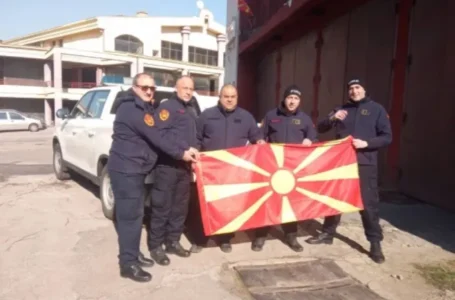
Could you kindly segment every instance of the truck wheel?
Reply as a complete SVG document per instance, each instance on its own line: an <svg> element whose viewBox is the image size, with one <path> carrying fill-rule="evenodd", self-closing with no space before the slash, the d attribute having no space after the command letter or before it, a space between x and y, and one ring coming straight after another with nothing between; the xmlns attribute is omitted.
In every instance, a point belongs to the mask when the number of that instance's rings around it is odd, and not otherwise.
<svg viewBox="0 0 455 300"><path fill-rule="evenodd" d="M100 179L100 198L101 200L103 213L106 218L110 220L114 220L114 210L115 202L112 190L111 185L109 174L107 170L107 165L103 167L103 168Z"/></svg>
<svg viewBox="0 0 455 300"><path fill-rule="evenodd" d="M30 124L28 130L29 128L29 131L33 132L37 132L39 130L39 126L37 124L33 123L34 124Z"/></svg>
<svg viewBox="0 0 455 300"><path fill-rule="evenodd" d="M53 167L55 175L58 180L66 180L70 179L70 176L63 160L61 149L59 144L54 145L53 154Z"/></svg>

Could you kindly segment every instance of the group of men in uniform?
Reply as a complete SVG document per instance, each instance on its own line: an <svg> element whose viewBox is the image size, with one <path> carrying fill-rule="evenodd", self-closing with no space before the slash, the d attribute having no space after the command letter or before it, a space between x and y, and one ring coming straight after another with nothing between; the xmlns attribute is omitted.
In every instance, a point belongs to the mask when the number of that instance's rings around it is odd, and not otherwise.
<svg viewBox="0 0 455 300"><path fill-rule="evenodd" d="M349 101L344 105L335 109L315 127L310 117L299 109L303 92L294 84L287 88L279 105L267 113L259 127L251 114L237 105L238 94L235 86L228 84L222 87L217 106L206 109L199 115L193 104L194 81L188 76L183 76L176 82L176 91L172 97L157 106L153 104L153 97L156 87L153 78L149 74L142 73L135 76L132 87L116 104L113 139L108 166L115 203L115 227L118 234L120 275L141 282L151 281L152 276L142 268L153 266L155 262L161 265L169 265L170 260L167 253L189 258L191 252L196 253L200 252L209 239L200 231L199 238L191 239L192 247L187 251L179 242L184 229L190 203L190 187L192 176L192 163L199 159L199 152L225 149L244 146L250 144L278 143L311 145L318 141L318 132L326 132L335 126L337 138L342 138L350 135L354 136L353 147L357 148L361 189L365 209L360 213L367 238L371 242L370 256L376 263L382 263L384 259L380 244L383 238L378 216L377 161L377 150L390 144L392 136L387 113L383 107L366 96L366 91L361 81L355 80L348 82ZM154 179L151 195L151 213L148 231L147 243L152 259L146 258L139 249L144 208L145 178L153 169ZM331 244L341 216L326 217L321 234L306 241L311 244ZM297 240L298 222L282 225L286 242L291 249L297 252L303 251L303 247ZM270 228L254 229L255 237L251 245L253 251L261 251ZM234 234L225 234L214 237L223 252L232 252L231 240Z"/></svg>

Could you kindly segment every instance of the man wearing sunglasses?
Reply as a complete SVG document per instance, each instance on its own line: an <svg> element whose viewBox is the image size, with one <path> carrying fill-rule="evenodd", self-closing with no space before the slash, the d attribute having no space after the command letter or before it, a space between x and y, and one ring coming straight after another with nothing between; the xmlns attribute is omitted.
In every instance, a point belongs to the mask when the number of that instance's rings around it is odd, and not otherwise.
<svg viewBox="0 0 455 300"><path fill-rule="evenodd" d="M113 108L116 113L113 130L112 143L109 156L108 167L113 192L115 200L115 227L118 235L120 276L141 282L150 281L152 277L150 273L144 271L141 267L150 267L155 263L140 253L140 243L144 210L144 184L146 176L155 166L160 151L179 161L194 162L198 154L194 148L186 147L171 136L162 137L155 125L154 112L152 101L155 89L155 82L150 75L142 73L135 76L132 88L119 97L114 104Z"/></svg>

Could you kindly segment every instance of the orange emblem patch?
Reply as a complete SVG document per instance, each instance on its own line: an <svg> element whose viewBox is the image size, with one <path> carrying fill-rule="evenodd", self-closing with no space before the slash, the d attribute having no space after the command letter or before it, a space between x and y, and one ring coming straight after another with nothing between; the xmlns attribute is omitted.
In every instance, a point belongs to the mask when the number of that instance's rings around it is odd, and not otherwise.
<svg viewBox="0 0 455 300"><path fill-rule="evenodd" d="M146 124L151 127L154 126L155 122L153 118L150 114L146 113L148 114L145 114L144 119L145 124Z"/></svg>
<svg viewBox="0 0 455 300"><path fill-rule="evenodd" d="M159 116L162 121L166 121L169 117L169 111L165 109L162 109L159 114Z"/></svg>

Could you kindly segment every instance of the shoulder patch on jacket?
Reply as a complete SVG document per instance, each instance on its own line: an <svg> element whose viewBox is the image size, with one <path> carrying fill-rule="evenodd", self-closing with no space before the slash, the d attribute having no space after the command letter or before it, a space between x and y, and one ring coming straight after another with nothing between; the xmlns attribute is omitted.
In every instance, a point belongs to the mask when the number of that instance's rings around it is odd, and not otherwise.
<svg viewBox="0 0 455 300"><path fill-rule="evenodd" d="M161 109L159 115L159 116L162 121L166 121L169 117L169 111L165 109Z"/></svg>
<svg viewBox="0 0 455 300"><path fill-rule="evenodd" d="M153 116L149 115L151 114L146 113L144 116L144 120L145 124L151 127L155 125L155 120L154 122Z"/></svg>

